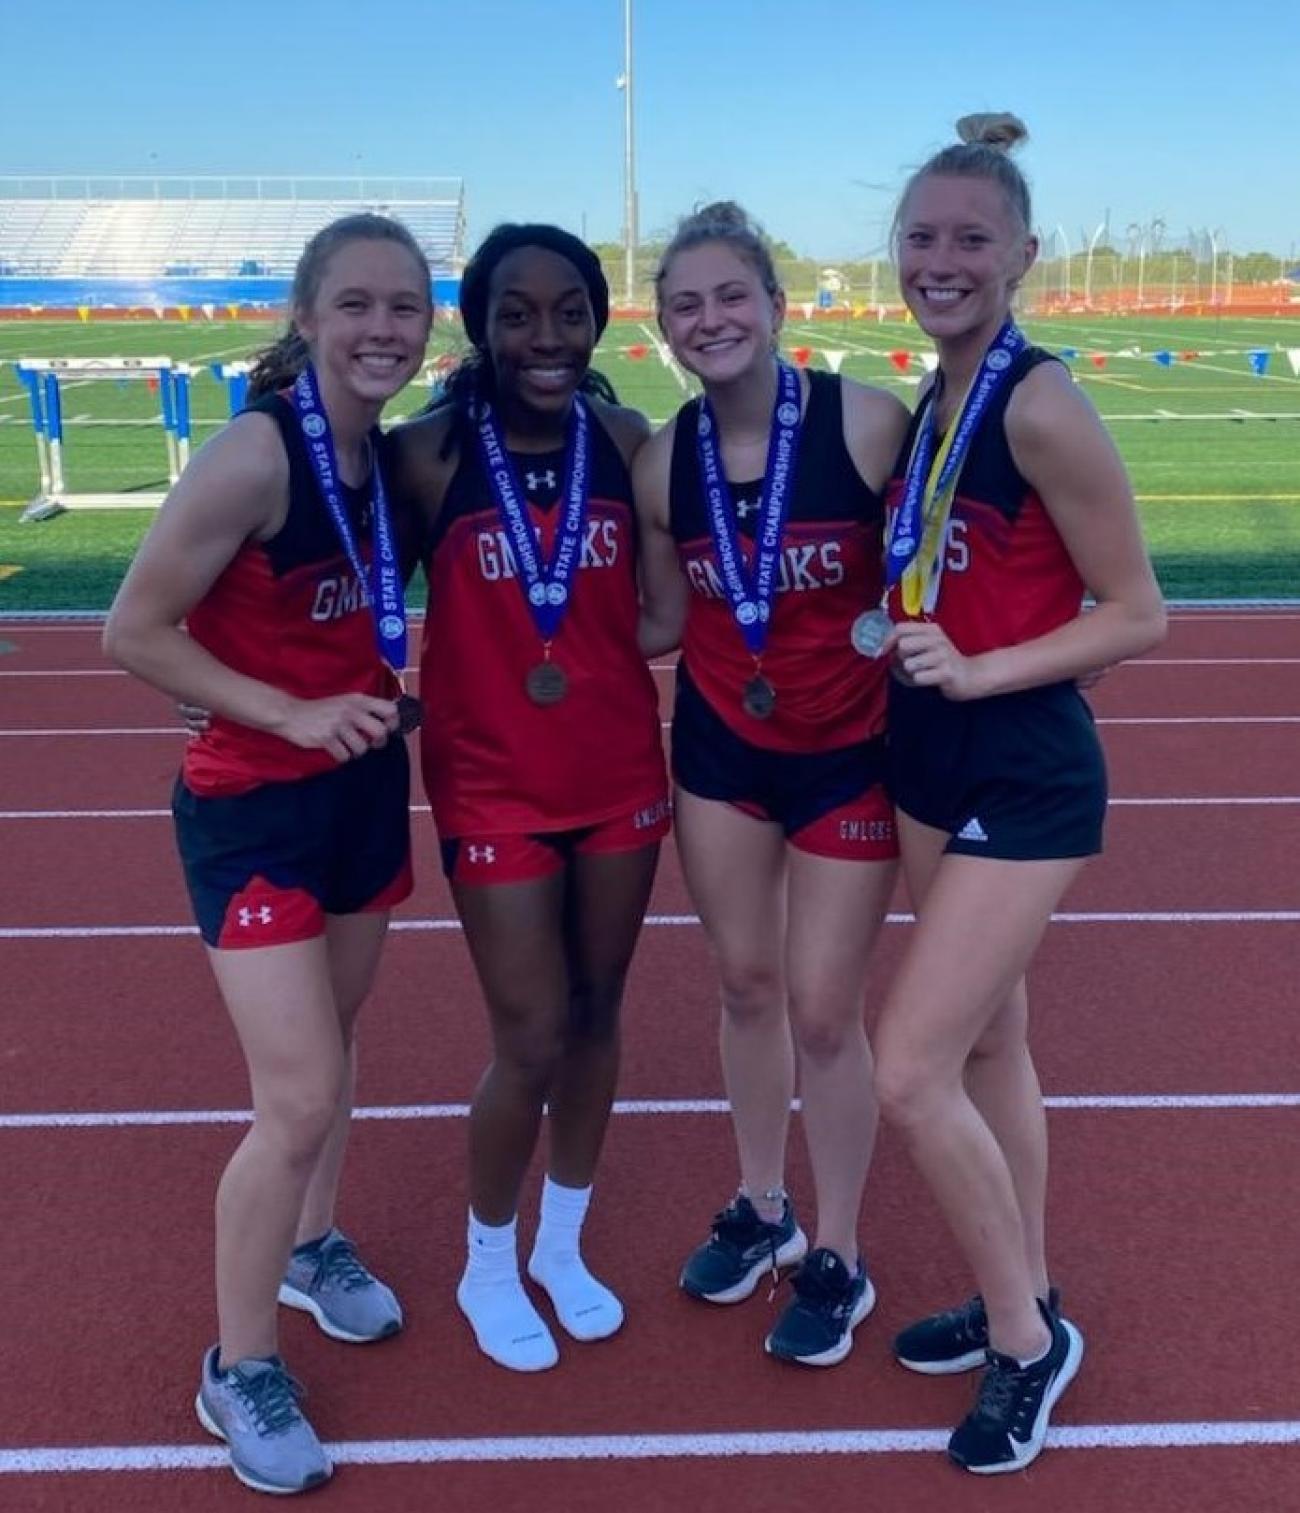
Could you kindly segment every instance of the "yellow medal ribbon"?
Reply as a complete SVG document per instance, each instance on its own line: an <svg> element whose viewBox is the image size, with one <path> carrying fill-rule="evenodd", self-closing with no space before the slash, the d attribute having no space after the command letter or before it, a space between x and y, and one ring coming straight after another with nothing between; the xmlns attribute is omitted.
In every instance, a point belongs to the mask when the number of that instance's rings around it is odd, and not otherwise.
<svg viewBox="0 0 1300 1513"><path fill-rule="evenodd" d="M921 542L915 556L904 571L899 585L904 612L913 619L922 613L927 589L944 546L947 528L960 474L959 468L940 496L936 489L960 427L958 423L971 393L972 381L956 410L931 464L923 493L921 511L923 526ZM938 395L932 402L937 405Z"/></svg>

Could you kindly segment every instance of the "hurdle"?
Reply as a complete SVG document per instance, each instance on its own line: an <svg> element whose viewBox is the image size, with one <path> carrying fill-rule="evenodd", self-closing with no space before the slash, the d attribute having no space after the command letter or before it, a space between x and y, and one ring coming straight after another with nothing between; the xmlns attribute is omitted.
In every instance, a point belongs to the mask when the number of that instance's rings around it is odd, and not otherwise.
<svg viewBox="0 0 1300 1513"><path fill-rule="evenodd" d="M81 382L106 379L156 381L166 445L169 483L174 485L189 460L191 436L190 383L194 368L167 357L83 358L21 358L15 366L27 391L37 451L40 491L19 517L22 522L41 521L70 508L135 508L160 504L166 494L155 492L79 492L69 487L65 470L62 380Z"/></svg>

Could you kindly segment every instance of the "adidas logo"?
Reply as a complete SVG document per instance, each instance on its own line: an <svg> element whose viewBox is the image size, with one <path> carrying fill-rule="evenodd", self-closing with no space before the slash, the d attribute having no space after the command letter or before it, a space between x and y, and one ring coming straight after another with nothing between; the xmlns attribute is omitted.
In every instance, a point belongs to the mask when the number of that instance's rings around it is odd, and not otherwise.
<svg viewBox="0 0 1300 1513"><path fill-rule="evenodd" d="M977 817L971 817L957 833L957 838L969 841L980 842L987 842L989 837Z"/></svg>

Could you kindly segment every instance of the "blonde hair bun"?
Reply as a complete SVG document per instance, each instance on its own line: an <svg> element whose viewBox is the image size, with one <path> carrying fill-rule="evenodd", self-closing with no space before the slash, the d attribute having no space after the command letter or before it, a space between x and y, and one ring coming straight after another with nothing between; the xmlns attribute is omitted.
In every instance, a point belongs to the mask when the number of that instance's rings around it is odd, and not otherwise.
<svg viewBox="0 0 1300 1513"><path fill-rule="evenodd" d="M1028 137L1028 128L1015 114L1004 113L978 113L966 115L957 121L956 129L959 140L966 145L978 144L1009 153Z"/></svg>

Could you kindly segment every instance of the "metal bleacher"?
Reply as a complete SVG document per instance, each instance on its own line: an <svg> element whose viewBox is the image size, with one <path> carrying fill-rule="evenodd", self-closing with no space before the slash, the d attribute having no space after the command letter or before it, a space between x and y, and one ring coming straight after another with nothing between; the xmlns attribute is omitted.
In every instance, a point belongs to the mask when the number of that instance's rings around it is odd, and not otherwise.
<svg viewBox="0 0 1300 1513"><path fill-rule="evenodd" d="M459 179L235 179L229 176L194 179L0 179L0 275L46 278L148 279L175 273L216 279L249 274L289 277L306 240L325 223L341 215L365 209L388 214L408 225L424 248L436 275L458 275L463 265L465 228L463 185Z"/></svg>

